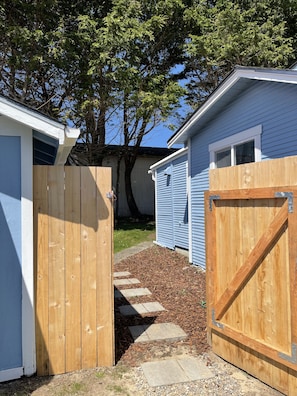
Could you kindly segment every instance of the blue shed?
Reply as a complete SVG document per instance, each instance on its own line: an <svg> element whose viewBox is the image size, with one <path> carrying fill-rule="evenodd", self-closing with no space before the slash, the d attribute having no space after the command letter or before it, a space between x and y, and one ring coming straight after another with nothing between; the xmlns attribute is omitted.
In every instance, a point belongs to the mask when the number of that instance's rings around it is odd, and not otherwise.
<svg viewBox="0 0 297 396"><path fill-rule="evenodd" d="M184 183L185 175L173 164L178 160L179 152L155 164L150 168L156 182L156 226L157 230L156 243L172 249L178 246L173 232L174 226L170 228L171 224L177 224L180 220L172 206L164 204L163 190L166 189L164 181L164 174L165 164L170 163L172 183L171 190L166 190L168 204L179 196L187 196L188 214L188 222L182 225L187 228L188 237L187 248L189 252L189 261L194 264L205 268L204 194L209 187L209 169L283 157L297 154L297 71L292 69L283 70L260 68L247 68L238 66L229 74L209 97L177 131L168 141L168 147L172 147L176 144L183 144L187 153L187 171L188 183Z"/></svg>
<svg viewBox="0 0 297 396"><path fill-rule="evenodd" d="M34 302L33 267L33 164L48 164L63 165L79 134L79 130L69 128L35 110L0 95L0 250L1 254L0 263L0 382L17 378L23 375L31 375L36 371L35 356L35 325Z"/></svg>
<svg viewBox="0 0 297 396"><path fill-rule="evenodd" d="M180 150L160 161L157 164L150 167L150 172L152 172L155 183L156 232L158 244L173 249L175 248L188 249L189 241L188 237L189 233L188 214L188 173L187 148Z"/></svg>

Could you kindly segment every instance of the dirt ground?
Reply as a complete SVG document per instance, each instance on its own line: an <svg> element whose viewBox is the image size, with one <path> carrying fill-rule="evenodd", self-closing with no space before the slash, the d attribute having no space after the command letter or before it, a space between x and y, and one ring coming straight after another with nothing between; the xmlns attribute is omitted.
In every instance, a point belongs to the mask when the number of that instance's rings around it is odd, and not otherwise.
<svg viewBox="0 0 297 396"><path fill-rule="evenodd" d="M197 267L189 265L187 258L175 252L156 246L152 247L125 259L115 265L115 271L130 271L131 277L139 279L140 283L136 287L147 287L151 292L153 296L138 297L130 300L120 299L115 299L115 355L116 365L111 368L96 368L50 377L32 377L0 384L0 395L20 396L31 395L51 395L55 396L74 395L170 395L174 394L201 395L207 394L212 395L279 395L279 393L247 375L243 375L240 371L212 354L207 343L206 334L206 305L205 272ZM178 387L162 390L149 388L139 367L144 362L185 355L197 356L216 371L216 381L213 386L217 387L216 391L209 389L209 393L202 393L202 389L198 383L193 391L193 386L186 391ZM174 342L134 343L127 326L142 324L161 323L172 322L180 326L189 335L185 341ZM153 315L125 317L120 314L118 307L129 303L139 303L158 300L166 310ZM228 383L225 387L226 393L222 392L224 379L228 375ZM210 386L206 384L205 389ZM128 288L128 286L118 288Z"/></svg>

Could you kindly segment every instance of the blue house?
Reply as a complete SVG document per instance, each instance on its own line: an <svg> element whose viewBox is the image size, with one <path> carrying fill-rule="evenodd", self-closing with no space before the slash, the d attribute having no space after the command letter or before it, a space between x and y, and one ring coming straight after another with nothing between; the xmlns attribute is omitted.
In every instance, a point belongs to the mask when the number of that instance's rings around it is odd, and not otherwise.
<svg viewBox="0 0 297 396"><path fill-rule="evenodd" d="M168 141L168 147L173 147L176 143L185 146L174 154L151 166L150 171L155 181L156 243L172 249L180 248L188 250L190 262L205 268L204 192L209 189L209 169L237 165L245 163L273 159L297 154L297 71L292 69L285 70L257 68L236 67L222 82L206 101L178 130Z"/></svg>
<svg viewBox="0 0 297 396"><path fill-rule="evenodd" d="M0 382L32 374L36 371L35 356L35 326L34 303L33 265L33 164L63 165L79 134L79 130L69 128L35 110L7 98L0 96L0 253Z"/></svg>

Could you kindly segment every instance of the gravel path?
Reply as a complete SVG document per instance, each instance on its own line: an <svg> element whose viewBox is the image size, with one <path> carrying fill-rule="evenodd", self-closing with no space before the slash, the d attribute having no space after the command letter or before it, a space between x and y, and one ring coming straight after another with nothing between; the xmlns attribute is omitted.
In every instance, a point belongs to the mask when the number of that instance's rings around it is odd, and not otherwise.
<svg viewBox="0 0 297 396"><path fill-rule="evenodd" d="M117 361L133 368L133 375L127 373L127 379L135 389L135 395L156 395L160 396L171 395L216 395L220 396L229 395L239 396L244 395L254 396L259 395L275 396L281 394L216 356L211 351L207 343L206 334L206 296L205 273L201 268L189 265L187 258L175 252L157 246L153 246L129 257L127 256L115 265L115 271L129 271L132 277L140 280L138 287L146 287L152 292L152 296L135 297L129 301L118 300L115 304ZM203 361L215 376L210 379L159 387L149 387L142 371L141 364L145 362L189 355ZM138 344L134 344L127 329L130 325L172 322L180 326L188 335L185 341L171 343L167 342ZM149 301L157 301L163 305L166 310L152 316L124 317L118 311L119 305L148 302ZM119 286L118 289L126 289L130 286Z"/></svg>

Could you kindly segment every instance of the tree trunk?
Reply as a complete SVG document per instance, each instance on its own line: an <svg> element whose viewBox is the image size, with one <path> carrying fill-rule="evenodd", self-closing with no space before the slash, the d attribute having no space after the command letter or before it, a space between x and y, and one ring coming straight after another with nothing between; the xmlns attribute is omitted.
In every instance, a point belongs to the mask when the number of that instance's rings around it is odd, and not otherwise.
<svg viewBox="0 0 297 396"><path fill-rule="evenodd" d="M136 202L134 198L131 181L131 176L133 168L135 163L136 157L135 158L131 158L127 155L125 158L125 186L127 203L131 214L131 217L138 219L142 216L137 206Z"/></svg>

